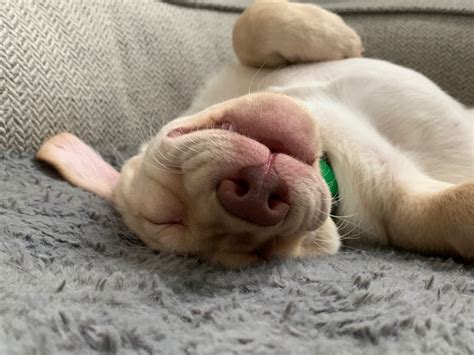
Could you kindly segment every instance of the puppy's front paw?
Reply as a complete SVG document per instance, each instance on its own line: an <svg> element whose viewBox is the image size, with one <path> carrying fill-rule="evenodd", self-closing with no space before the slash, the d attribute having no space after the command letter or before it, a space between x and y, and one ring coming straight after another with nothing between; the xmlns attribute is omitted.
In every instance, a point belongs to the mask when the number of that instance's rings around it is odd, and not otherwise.
<svg viewBox="0 0 474 355"><path fill-rule="evenodd" d="M304 237L300 246L300 252L298 256L305 257L314 257L326 255L333 255L338 251L341 245L340 236L336 225L331 218L327 218L321 227L314 231L308 232Z"/></svg>
<svg viewBox="0 0 474 355"><path fill-rule="evenodd" d="M262 0L256 2L241 15L234 26L233 35L233 41L234 51L242 64L258 67L262 66L273 67L291 63L306 62L314 62L362 56L364 50L360 39L356 32L344 23L341 17L312 4L289 3L285 1L268 1Z"/></svg>

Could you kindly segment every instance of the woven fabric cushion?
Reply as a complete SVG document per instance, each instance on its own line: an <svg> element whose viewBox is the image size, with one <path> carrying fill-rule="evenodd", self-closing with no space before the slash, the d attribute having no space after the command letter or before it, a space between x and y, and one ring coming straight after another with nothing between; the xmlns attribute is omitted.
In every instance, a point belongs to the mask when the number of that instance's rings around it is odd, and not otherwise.
<svg viewBox="0 0 474 355"><path fill-rule="evenodd" d="M230 31L236 15L180 7L151 0L99 1L51 0L37 1L21 0L0 0L0 36L0 72L4 73L5 88L1 91L0 130L0 151L35 151L45 137L61 131L72 131L103 153L125 145L139 145L166 120L173 118L186 108L196 90L208 74L222 63L233 59L229 44Z"/></svg>
<svg viewBox="0 0 474 355"><path fill-rule="evenodd" d="M237 14L248 1L179 1L179 5L151 0L127 0L112 2L61 0L45 0L38 2L23 0L0 0L0 152L33 152L45 138L59 131L72 131L104 154L125 146L136 146L155 132L163 123L175 117L186 108L195 92L209 74L223 63L234 60L230 44L231 29ZM328 2L322 5L340 13L362 36L368 56L383 58L417 69L432 78L451 94L467 104L474 105L474 65L474 39L472 0L454 2L442 1L439 7L434 1L402 2L391 6L384 2Z"/></svg>

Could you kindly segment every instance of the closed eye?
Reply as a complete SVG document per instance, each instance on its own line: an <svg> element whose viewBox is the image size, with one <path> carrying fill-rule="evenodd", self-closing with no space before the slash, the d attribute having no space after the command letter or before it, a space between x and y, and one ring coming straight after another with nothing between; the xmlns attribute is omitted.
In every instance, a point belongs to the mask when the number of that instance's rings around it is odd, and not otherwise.
<svg viewBox="0 0 474 355"><path fill-rule="evenodd" d="M149 223L158 226L174 226L172 225L179 226L185 226L184 221L183 219L179 219L166 221L155 221L149 218L145 217L143 217L144 220Z"/></svg>

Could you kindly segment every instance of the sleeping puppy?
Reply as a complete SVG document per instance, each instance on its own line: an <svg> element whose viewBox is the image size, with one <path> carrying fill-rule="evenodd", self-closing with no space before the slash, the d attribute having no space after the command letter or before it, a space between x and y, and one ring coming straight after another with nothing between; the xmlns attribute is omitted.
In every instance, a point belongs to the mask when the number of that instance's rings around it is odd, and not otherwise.
<svg viewBox="0 0 474 355"><path fill-rule="evenodd" d="M237 20L233 33L234 50L241 64L226 66L210 80L185 114L169 123L117 172L87 145L71 134L63 133L50 138L39 150L37 157L55 166L68 181L107 199L117 208L130 228L152 249L196 256L233 268L248 266L274 257L289 258L336 254L342 239L356 239L434 255L458 256L468 260L474 258L474 110L464 107L419 73L379 60L359 58L363 50L359 37L338 16L313 5L274 1L255 1Z"/></svg>

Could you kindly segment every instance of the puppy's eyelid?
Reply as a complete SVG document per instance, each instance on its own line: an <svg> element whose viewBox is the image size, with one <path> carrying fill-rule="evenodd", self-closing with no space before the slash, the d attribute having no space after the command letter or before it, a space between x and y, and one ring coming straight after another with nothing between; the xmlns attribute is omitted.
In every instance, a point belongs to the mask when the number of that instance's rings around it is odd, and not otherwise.
<svg viewBox="0 0 474 355"><path fill-rule="evenodd" d="M151 219L144 216L141 217L147 222L153 225L158 226L174 226L172 225L181 226L185 226L184 221L182 218L177 219L164 222L156 222Z"/></svg>

